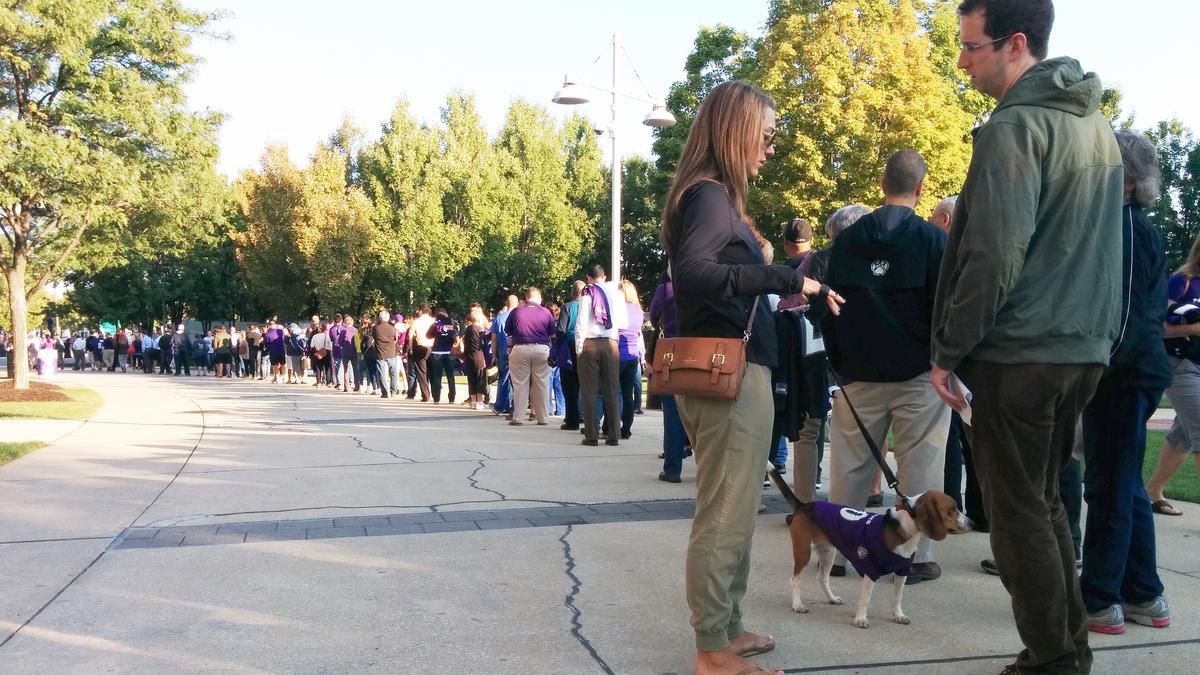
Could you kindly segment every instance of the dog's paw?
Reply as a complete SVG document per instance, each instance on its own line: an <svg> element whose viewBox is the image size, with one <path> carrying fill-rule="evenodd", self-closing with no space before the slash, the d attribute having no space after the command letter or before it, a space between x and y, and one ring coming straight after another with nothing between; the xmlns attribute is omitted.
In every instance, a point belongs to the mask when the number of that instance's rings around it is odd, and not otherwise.
<svg viewBox="0 0 1200 675"><path fill-rule="evenodd" d="M792 604L792 608L794 612L799 613L809 613L809 608L803 602L797 601Z"/></svg>
<svg viewBox="0 0 1200 675"><path fill-rule="evenodd" d="M844 601L840 596L833 595L829 597L829 603L833 605L842 605Z"/></svg>
<svg viewBox="0 0 1200 675"><path fill-rule="evenodd" d="M894 621L899 624L906 625L910 625L911 621L909 617L902 612L894 615Z"/></svg>
<svg viewBox="0 0 1200 675"><path fill-rule="evenodd" d="M869 628L869 623L868 619L864 616L854 616L853 623L856 627L864 629Z"/></svg>

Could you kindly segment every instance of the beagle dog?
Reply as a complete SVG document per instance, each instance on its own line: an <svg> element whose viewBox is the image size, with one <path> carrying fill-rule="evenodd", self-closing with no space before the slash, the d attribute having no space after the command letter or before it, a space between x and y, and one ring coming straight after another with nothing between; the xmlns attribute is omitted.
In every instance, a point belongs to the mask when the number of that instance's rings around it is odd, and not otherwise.
<svg viewBox="0 0 1200 675"><path fill-rule="evenodd" d="M770 477L795 511L789 522L795 567L789 583L793 610L799 613L809 612L800 594L800 575L809 562L812 548L816 549L818 561L817 575L828 602L838 606L844 601L832 592L829 580L836 552L840 552L862 576L858 607L853 622L859 628L868 628L867 611L875 582L882 576L893 574L892 618L898 623L908 625L911 621L903 612L901 603L907 575L922 535L938 542L948 534L971 531L971 522L960 512L952 498L942 492L928 491L911 497L915 516L902 509L889 508L884 514L871 513L826 502L802 503L777 471L770 471Z"/></svg>

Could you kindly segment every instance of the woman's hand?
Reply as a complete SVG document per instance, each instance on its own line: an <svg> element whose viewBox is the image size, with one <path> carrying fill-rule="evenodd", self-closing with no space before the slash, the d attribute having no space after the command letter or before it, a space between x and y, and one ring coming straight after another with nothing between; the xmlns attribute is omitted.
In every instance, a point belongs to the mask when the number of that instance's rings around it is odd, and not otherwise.
<svg viewBox="0 0 1200 675"><path fill-rule="evenodd" d="M815 280L808 277L804 277L803 287L800 293L818 301L823 293L825 296L825 301L830 312L836 316L840 313L840 305L844 303L845 299L839 294L828 287Z"/></svg>

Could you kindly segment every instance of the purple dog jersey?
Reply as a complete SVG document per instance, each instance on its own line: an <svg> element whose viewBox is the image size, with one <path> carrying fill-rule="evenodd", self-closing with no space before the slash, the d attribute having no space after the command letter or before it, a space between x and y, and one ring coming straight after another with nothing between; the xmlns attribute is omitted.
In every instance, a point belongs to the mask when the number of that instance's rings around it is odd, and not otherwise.
<svg viewBox="0 0 1200 675"><path fill-rule="evenodd" d="M893 573L907 577L914 558L899 556L887 548L883 532L885 518L878 514L869 513L827 502L814 502L813 507L813 516L832 544L853 566L859 574L876 581L883 576Z"/></svg>

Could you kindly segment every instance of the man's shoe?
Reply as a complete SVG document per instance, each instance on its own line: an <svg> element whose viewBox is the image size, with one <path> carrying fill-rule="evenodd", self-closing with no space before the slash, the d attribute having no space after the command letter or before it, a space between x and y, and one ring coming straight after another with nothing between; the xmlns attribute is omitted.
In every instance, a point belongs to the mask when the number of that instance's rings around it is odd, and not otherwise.
<svg viewBox="0 0 1200 675"><path fill-rule="evenodd" d="M786 463L773 463L773 467L779 474L783 475L787 473L787 468Z"/></svg>
<svg viewBox="0 0 1200 675"><path fill-rule="evenodd" d="M1089 612L1087 618L1087 627L1088 631L1102 634L1115 635L1123 634L1126 630L1123 612L1120 605L1114 604L1103 610L1094 614Z"/></svg>
<svg viewBox="0 0 1200 675"><path fill-rule="evenodd" d="M981 569L986 573L998 576L999 574L999 570L995 560L993 559L985 559L980 562Z"/></svg>
<svg viewBox="0 0 1200 675"><path fill-rule="evenodd" d="M1170 626L1169 606L1163 596L1158 596L1152 600L1142 604L1132 604L1126 603L1122 605L1122 611L1124 618L1138 624L1158 628Z"/></svg>
<svg viewBox="0 0 1200 675"><path fill-rule="evenodd" d="M507 423L511 426L522 426L523 422L515 420L512 420Z"/></svg>
<svg viewBox="0 0 1200 675"><path fill-rule="evenodd" d="M845 565L841 564L833 564L831 567L830 577L845 577L847 574L847 570Z"/></svg>
<svg viewBox="0 0 1200 675"><path fill-rule="evenodd" d="M592 446L594 447L599 445L598 439L589 439L585 438L581 440L581 445L586 446Z"/></svg>
<svg viewBox="0 0 1200 675"><path fill-rule="evenodd" d="M681 483L681 478L679 475L675 475L669 474L665 472L660 472L658 477L660 481L671 483Z"/></svg>
<svg viewBox="0 0 1200 675"><path fill-rule="evenodd" d="M881 507L883 504L883 497L882 493L877 493L869 496L865 505L869 508L876 507Z"/></svg>
<svg viewBox="0 0 1200 675"><path fill-rule="evenodd" d="M909 574L906 579L905 585L913 585L925 581L938 579L941 574L940 566L935 562L928 562L924 563L916 563L911 565Z"/></svg>
<svg viewBox="0 0 1200 675"><path fill-rule="evenodd" d="M605 444L609 446L618 446L619 444L619 439L609 438L605 440Z"/></svg>
<svg viewBox="0 0 1200 675"><path fill-rule="evenodd" d="M560 425L560 430L579 430L581 425L576 424L564 423Z"/></svg>
<svg viewBox="0 0 1200 675"><path fill-rule="evenodd" d="M629 440L631 437L631 432L627 432L623 431L620 434L620 438L623 440Z"/></svg>

